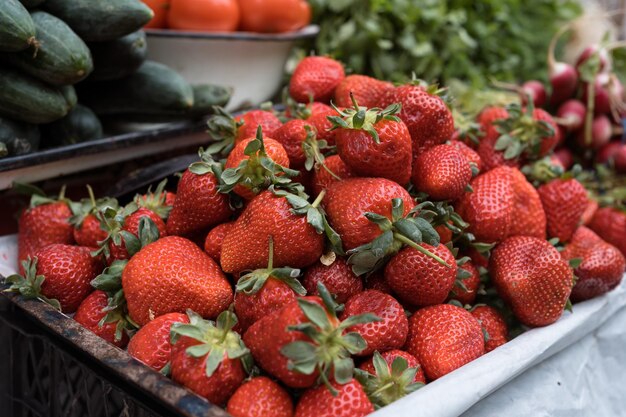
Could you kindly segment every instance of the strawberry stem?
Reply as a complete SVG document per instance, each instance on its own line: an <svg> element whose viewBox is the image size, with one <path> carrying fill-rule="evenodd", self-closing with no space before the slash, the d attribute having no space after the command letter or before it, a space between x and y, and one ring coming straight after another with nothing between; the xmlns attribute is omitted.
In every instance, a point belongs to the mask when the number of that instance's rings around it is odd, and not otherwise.
<svg viewBox="0 0 626 417"><path fill-rule="evenodd" d="M319 204L320 204L324 197L326 192L326 190L322 190L311 205L311 207L316 208L317 208Z"/></svg>
<svg viewBox="0 0 626 417"><path fill-rule="evenodd" d="M88 183L86 186L88 192L89 198L91 202L92 206L92 208L96 208L96 205L97 207L95 196L92 188Z"/></svg>
<svg viewBox="0 0 626 417"><path fill-rule="evenodd" d="M272 271L273 267L274 246L273 244L273 237L271 234L269 237L269 251L268 270Z"/></svg>
<svg viewBox="0 0 626 417"><path fill-rule="evenodd" d="M439 263L449 268L452 267L441 258L404 236L399 233L394 233L394 238L409 246L430 257Z"/></svg>

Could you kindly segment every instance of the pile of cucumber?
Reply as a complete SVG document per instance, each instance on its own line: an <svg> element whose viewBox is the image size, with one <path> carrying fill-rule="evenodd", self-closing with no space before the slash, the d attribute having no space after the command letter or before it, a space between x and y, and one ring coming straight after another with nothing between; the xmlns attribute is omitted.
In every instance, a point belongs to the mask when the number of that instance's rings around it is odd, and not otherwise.
<svg viewBox="0 0 626 417"><path fill-rule="evenodd" d="M175 71L161 64L146 60L147 41L141 28L153 17L153 12L141 0L0 0L0 156L19 155L44 147L59 146L101 138L103 134L103 121L164 122L200 117L209 113L214 105L225 105L232 93L228 88L211 85L190 85Z"/></svg>

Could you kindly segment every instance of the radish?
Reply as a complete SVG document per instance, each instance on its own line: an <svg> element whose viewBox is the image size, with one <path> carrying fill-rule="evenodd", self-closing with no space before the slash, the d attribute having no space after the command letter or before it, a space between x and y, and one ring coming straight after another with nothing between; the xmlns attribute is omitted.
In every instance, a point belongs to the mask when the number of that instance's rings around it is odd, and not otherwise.
<svg viewBox="0 0 626 417"><path fill-rule="evenodd" d="M549 80L552 88L552 92L549 103L553 106L557 106L566 100L574 96L578 83L578 73L572 65L562 62L557 62L554 54L557 42L560 36L568 30L570 26L566 25L555 34L550 43L548 53Z"/></svg>
<svg viewBox="0 0 626 417"><path fill-rule="evenodd" d="M546 102L546 91L544 85L539 81L535 80L525 81L520 90L521 96L522 105L526 105L529 96L533 102L533 103L536 108L543 107Z"/></svg>
<svg viewBox="0 0 626 417"><path fill-rule="evenodd" d="M610 55L607 49L596 44L589 46L585 48L578 58L576 64L576 68L579 70L581 66L586 62L593 56L597 54L599 58L600 62L599 73L610 72L612 68L612 64Z"/></svg>
<svg viewBox="0 0 626 417"><path fill-rule="evenodd" d="M596 75L594 86L594 114L610 114L612 110L619 106L619 103L622 103L624 94L624 87L616 76L612 74L603 73ZM584 87L583 100L587 100L588 89Z"/></svg>
<svg viewBox="0 0 626 417"><path fill-rule="evenodd" d="M613 156L614 162L614 166L617 172L622 174L626 173L626 144L620 144Z"/></svg>
<svg viewBox="0 0 626 417"><path fill-rule="evenodd" d="M583 126L586 112L586 107L581 101L574 99L570 99L561 104L558 109L556 114L557 118L557 123L565 128L569 132L578 130Z"/></svg>
<svg viewBox="0 0 626 417"><path fill-rule="evenodd" d="M605 115L598 115L593 120L591 130L591 142L585 141L585 130L580 130L576 137L577 142L582 148L599 149L606 145L614 134L613 127L610 119Z"/></svg>
<svg viewBox="0 0 626 417"><path fill-rule="evenodd" d="M574 164L574 158L572 152L567 148L561 148L553 152L555 153L551 156L551 160L555 163L558 162L562 166L565 171L569 170Z"/></svg>
<svg viewBox="0 0 626 417"><path fill-rule="evenodd" d="M609 162L609 160L613 159L615 155L618 151L623 145L620 141L612 141L601 148L596 155L595 162L604 164Z"/></svg>

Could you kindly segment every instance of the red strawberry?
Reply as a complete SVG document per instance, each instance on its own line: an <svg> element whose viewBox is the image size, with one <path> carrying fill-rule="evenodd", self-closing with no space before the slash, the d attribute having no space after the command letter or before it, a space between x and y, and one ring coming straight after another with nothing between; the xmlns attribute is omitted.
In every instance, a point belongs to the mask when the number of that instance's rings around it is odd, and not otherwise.
<svg viewBox="0 0 626 417"><path fill-rule="evenodd" d="M87 186L89 198L82 199L79 203L71 204L71 208L73 215L69 220L74 227L73 233L74 239L79 246L84 246L94 248L99 247L99 242L104 241L108 236L107 231L103 228L98 216L109 207L117 210L119 206L117 200L110 198L105 198L96 200L92 189L88 184Z"/></svg>
<svg viewBox="0 0 626 417"><path fill-rule="evenodd" d="M374 408L360 384L354 379L343 385L336 383L331 383L338 395L333 395L327 387L323 386L307 390L302 396L296 407L294 417L363 417L375 411Z"/></svg>
<svg viewBox="0 0 626 417"><path fill-rule="evenodd" d="M82 221L79 226L73 229L73 237L78 246L95 247L99 247L99 242L104 241L108 236L108 232L101 228L101 221L93 214L87 214Z"/></svg>
<svg viewBox="0 0 626 417"><path fill-rule="evenodd" d="M233 299L232 290L228 281L217 264L190 240L176 236L168 236L144 247L131 258L122 273L122 283L130 317L140 325L144 325L155 317L172 312L182 312L190 308L205 318L213 318L226 309Z"/></svg>
<svg viewBox="0 0 626 417"><path fill-rule="evenodd" d="M289 393L278 384L267 377L261 376L253 378L246 382L238 388L228 401L226 411L233 417L292 417L294 410L293 404Z"/></svg>
<svg viewBox="0 0 626 417"><path fill-rule="evenodd" d="M376 406L383 407L422 387L426 383L424 373L416 358L412 355L406 352L399 350L391 350L381 353L375 352L373 357L361 364L359 369L366 372L357 371L357 378L364 387L367 394L370 399Z"/></svg>
<svg viewBox="0 0 626 417"><path fill-rule="evenodd" d="M472 170L468 161L462 153L456 147L446 144L435 146L418 155L414 162L412 177L413 183L418 190L427 193L433 200L454 200L462 196L469 183L472 178Z"/></svg>
<svg viewBox="0 0 626 417"><path fill-rule="evenodd" d="M341 63L332 59L327 57L309 56L300 61L294 71L289 84L289 91L292 98L298 102L305 103L312 101L329 102L333 96L335 89L345 77L344 69Z"/></svg>
<svg viewBox="0 0 626 417"><path fill-rule="evenodd" d="M102 270L103 266L99 258L91 256L91 248L61 244L52 244L38 250L33 257L21 263L25 272L24 276L18 275L13 275L7 278L7 282L12 284L9 290L15 292L19 292L27 298L39 298L47 302L65 313L71 313L75 312L84 299L92 292L91 282Z"/></svg>
<svg viewBox="0 0 626 417"><path fill-rule="evenodd" d="M207 235L205 239L204 248L205 252L214 260L218 263L220 261L221 251L224 239L227 233L233 228L234 222L228 222L217 225L213 228Z"/></svg>
<svg viewBox="0 0 626 417"><path fill-rule="evenodd" d="M339 112L339 116L332 117L332 122L337 129L335 136L337 151L341 158L352 171L361 176L386 178L401 184L407 184L411 175L412 149L411 137L406 126L396 115L399 110L399 105L392 105L384 110L359 107L355 100L354 107Z"/></svg>
<svg viewBox="0 0 626 417"><path fill-rule="evenodd" d="M264 137L260 129L255 137L250 137L241 141L231 152L226 161L225 170L222 176L226 186L219 188L223 192L232 191L248 201L274 183L280 182L275 178L287 174L292 177L298 173L288 169L290 164L289 157L284 147L277 141L268 137ZM272 168L268 169L269 164L272 164Z"/></svg>
<svg viewBox="0 0 626 417"><path fill-rule="evenodd" d="M553 246L545 240L527 236L515 236L507 239L498 245L492 252L489 268L491 278L501 298L510 305L515 315L523 324L534 327L547 325L556 321L561 315L570 295L573 284L573 276L572 269Z"/></svg>
<svg viewBox="0 0 626 417"><path fill-rule="evenodd" d="M255 270L241 277L237 283L234 306L242 331L246 330L257 321L288 304L296 300L297 295L303 296L307 292L297 279L300 274L299 270L287 267L273 268L274 259L273 252L273 239L270 235L269 242L269 259L267 268Z"/></svg>
<svg viewBox="0 0 626 417"><path fill-rule="evenodd" d="M333 108L326 104L318 102L314 102L306 104L300 103L295 103L295 108L288 108L286 112L286 117L295 117L304 120L315 129L317 139L326 141L328 145L334 145L335 143L334 137L335 133L332 129L332 123L328 120L328 116L335 116L336 112Z"/></svg>
<svg viewBox="0 0 626 417"><path fill-rule="evenodd" d="M387 92L381 99L379 106L383 108L395 103L401 103L402 108L399 117L406 125L411 135L413 156L415 157L424 151L436 145L444 143L451 138L454 132L454 123L451 111L440 97L427 91L422 87L414 85L403 85L395 88Z"/></svg>
<svg viewBox="0 0 626 417"><path fill-rule="evenodd" d="M454 256L445 245L439 245L435 247L422 243L420 246L437 255L447 263L449 267L444 266L431 257L412 247L406 247L390 260L385 269L385 279L396 295L404 302L417 306L425 306L444 303L454 284L457 274L457 268Z"/></svg>
<svg viewBox="0 0 626 417"><path fill-rule="evenodd" d="M295 268L307 267L317 261L321 255L324 248L324 236L312 225L307 221L307 213L316 211L317 204L310 205L303 199L290 194L288 198L283 195L276 195L270 191L264 191L251 201L237 220L231 230L225 237L222 247L221 260L222 269L228 273L238 273L244 270L249 270L264 267L268 262L268 251L266 243L271 235L274 241L274 263L278 265L288 265ZM294 210L288 199L298 199L303 210Z"/></svg>
<svg viewBox="0 0 626 417"><path fill-rule="evenodd" d="M128 344L128 351L129 355L150 367L158 371L164 368L171 360L171 353L172 347L170 339L170 331L174 323L189 323L189 319L187 315L180 313L169 313L160 316L151 321L137 331Z"/></svg>
<svg viewBox="0 0 626 417"><path fill-rule="evenodd" d="M232 214L229 204L228 196L219 192L218 188L220 184L218 179L211 169L210 163L200 162L191 165L183 174L178 184L177 191L177 196L167 222L167 232L171 235L189 236L202 230L210 228L227 220Z"/></svg>
<svg viewBox="0 0 626 417"><path fill-rule="evenodd" d="M448 297L448 300L456 300L462 304L465 305L474 303L480 283L480 274L472 262L466 262L458 266L457 278L452 288ZM459 272L463 274L463 276L459 276Z"/></svg>
<svg viewBox="0 0 626 417"><path fill-rule="evenodd" d="M620 251L612 245L607 243L591 230L581 225L573 235L570 242L565 247L561 254L563 258L569 261L579 258L583 261L575 268L574 273L577 279L571 294L572 301L583 301L605 293L616 287L621 282L626 266L626 261Z"/></svg>
<svg viewBox="0 0 626 417"><path fill-rule="evenodd" d="M589 200L587 196L587 192L583 185L575 179L556 179L538 188L538 190L547 219L547 226L548 236L557 238L562 242L567 242L571 237L576 229L581 223L582 216L588 205Z"/></svg>
<svg viewBox="0 0 626 417"><path fill-rule="evenodd" d="M409 320L409 335L404 349L417 358L429 380L435 380L474 360L484 354L485 350L483 334L479 323L469 312L462 308L448 304L442 304L419 309Z"/></svg>
<svg viewBox="0 0 626 417"><path fill-rule="evenodd" d="M351 95L357 100L360 105L369 108L377 106L383 96L390 90L394 88L393 84L389 82L380 80L364 75L348 75L342 80L336 88L334 94L334 104L343 107L352 107L352 102Z"/></svg>
<svg viewBox="0 0 626 417"><path fill-rule="evenodd" d="M450 142L451 145L461 152L466 159L470 164L475 166L477 171L480 172L483 170L483 166L481 158L479 154L473 149L463 142L456 140Z"/></svg>
<svg viewBox="0 0 626 417"><path fill-rule="evenodd" d="M373 273L366 277L365 282L365 289L371 290L375 290L394 296L393 291L384 278L384 274L380 271Z"/></svg>
<svg viewBox="0 0 626 417"><path fill-rule="evenodd" d="M367 343L367 347L357 355L362 356L366 356L370 355L375 351L384 351L399 348L403 346L407 336L408 330L408 321L403 308L401 304L391 296L375 290L367 290L355 295L348 300L340 319L344 320L349 317L367 313L373 313L382 320L380 321L357 325L349 329L360 334Z"/></svg>
<svg viewBox="0 0 626 417"><path fill-rule="evenodd" d="M149 188L147 193L142 195L135 195L134 202L139 206L148 209L159 215L163 220L167 219L175 202L176 194L165 190L165 186L167 185L167 179L165 179L159 183L154 192Z"/></svg>
<svg viewBox="0 0 626 417"><path fill-rule="evenodd" d="M341 159L340 155L332 155L325 159L324 163L325 167L320 164L316 164L313 175L312 186L314 194L319 195L321 191L329 187L333 182L350 178L357 176Z"/></svg>
<svg viewBox="0 0 626 417"><path fill-rule="evenodd" d="M317 289L318 283L322 283L334 297L337 302L343 304L351 297L363 291L363 284L360 278L356 276L344 258L337 257L332 264L328 265L318 262L307 269L302 280L302 284L309 295L319 295Z"/></svg>
<svg viewBox="0 0 626 417"><path fill-rule="evenodd" d="M104 291L96 290L84 299L78 308L73 318L77 322L103 339L123 349L128 344L129 340L128 334L124 331L122 326L125 320L120 314L119 321L111 322L103 322L108 312L103 310L108 306L108 296ZM118 324L122 321L122 325Z"/></svg>
<svg viewBox="0 0 626 417"><path fill-rule="evenodd" d="M595 200L589 199L588 198L588 203L586 208L581 217L582 226L583 225L589 225L599 207L599 205Z"/></svg>
<svg viewBox="0 0 626 417"><path fill-rule="evenodd" d="M243 382L246 376L243 363L249 352L241 340L239 335L231 330L237 322L237 318L230 311L225 311L220 314L216 322L204 320L195 313L188 311L190 324L174 323L171 331L173 339L171 367L171 375L173 380L180 383L211 402L219 405L225 403Z"/></svg>
<svg viewBox="0 0 626 417"><path fill-rule="evenodd" d="M546 215L542 205L538 192L519 170L511 169L513 190L515 196L514 209L514 214L509 232L509 236L520 235L532 236L544 239L546 238Z"/></svg>
<svg viewBox="0 0 626 417"><path fill-rule="evenodd" d="M273 137L273 134L282 126L282 122L280 120L273 112L257 109L248 111L234 118L238 125L237 132L234 143L236 145L247 138L254 137L259 126L260 126L267 137Z"/></svg>
<svg viewBox="0 0 626 417"><path fill-rule="evenodd" d="M74 244L73 228L69 221L72 213L66 201L61 199L58 201L48 199L35 194L31 200L30 207L20 214L18 229L18 261L21 262L32 256L40 249L52 244Z"/></svg>
<svg viewBox="0 0 626 417"><path fill-rule="evenodd" d="M303 168L306 160L306 156L303 149L303 144L307 138L308 135L316 133L315 128L305 121L300 119L294 119L287 122L273 133L273 138L282 145L288 156L289 160L288 166L298 169ZM270 147L266 140L266 146L269 152Z"/></svg>
<svg viewBox="0 0 626 417"><path fill-rule="evenodd" d="M446 244L451 241L453 237L453 233L452 232L449 228L444 225L439 225L434 227L440 237L440 243L445 245Z"/></svg>
<svg viewBox="0 0 626 417"><path fill-rule="evenodd" d="M626 213L614 208L605 207L597 210L588 226L591 229L599 236L608 243L613 245L618 248L623 255L626 256L626 239L623 238L626 234Z"/></svg>
<svg viewBox="0 0 626 417"><path fill-rule="evenodd" d="M483 164L484 171L488 171L498 166L505 165L516 166L517 162L512 159L506 160L501 152L495 151L494 146L500 135L497 129L496 122L509 118L509 112L503 107L494 106L485 108L477 117L477 121L481 127L483 135L477 149L479 155Z"/></svg>
<svg viewBox="0 0 626 417"><path fill-rule="evenodd" d="M502 345L508 342L508 329L503 317L497 310L492 307L483 305L475 307L471 310L471 314L478 320L485 334L485 352L489 352Z"/></svg>

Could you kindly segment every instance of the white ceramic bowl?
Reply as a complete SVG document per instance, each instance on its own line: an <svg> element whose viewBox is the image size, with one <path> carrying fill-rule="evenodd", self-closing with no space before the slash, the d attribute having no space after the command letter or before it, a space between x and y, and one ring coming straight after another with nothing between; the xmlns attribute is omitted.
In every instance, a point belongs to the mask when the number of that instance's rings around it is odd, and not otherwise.
<svg viewBox="0 0 626 417"><path fill-rule="evenodd" d="M207 33L154 29L147 29L148 47L148 59L163 63L176 70L191 83L210 83L232 87L234 91L227 108L231 110L259 104L272 98L278 91L283 81L284 67L290 51L296 41L316 36L320 29L314 25L310 25L299 31L279 34L262 34L242 32L226 33Z"/></svg>

